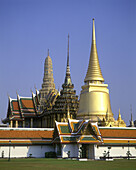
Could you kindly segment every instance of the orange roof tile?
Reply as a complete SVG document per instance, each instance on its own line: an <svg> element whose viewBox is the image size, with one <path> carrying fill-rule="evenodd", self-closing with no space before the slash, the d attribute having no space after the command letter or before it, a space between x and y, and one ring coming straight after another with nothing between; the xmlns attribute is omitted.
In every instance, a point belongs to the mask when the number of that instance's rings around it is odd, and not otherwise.
<svg viewBox="0 0 136 170"><path fill-rule="evenodd" d="M34 108L34 105L32 100L28 99L21 99L23 109L24 108Z"/></svg>
<svg viewBox="0 0 136 170"><path fill-rule="evenodd" d="M100 129L102 128L99 129L101 134L103 138L105 137L109 137L109 138L111 137L115 138L113 137L117 138L115 137L122 138L136 138L136 129Z"/></svg>
<svg viewBox="0 0 136 170"><path fill-rule="evenodd" d="M19 108L18 101L12 101L13 107L14 112L15 111L20 109Z"/></svg>
<svg viewBox="0 0 136 170"><path fill-rule="evenodd" d="M26 140L26 138L28 139L37 138L35 139L39 138L37 139L46 138L52 138L53 136L53 131L40 131L36 130L38 131L29 130L31 131L27 130L0 130L0 138L3 139L5 138L14 139L12 138L16 139L14 138L19 139L19 138L21 139L25 138Z"/></svg>

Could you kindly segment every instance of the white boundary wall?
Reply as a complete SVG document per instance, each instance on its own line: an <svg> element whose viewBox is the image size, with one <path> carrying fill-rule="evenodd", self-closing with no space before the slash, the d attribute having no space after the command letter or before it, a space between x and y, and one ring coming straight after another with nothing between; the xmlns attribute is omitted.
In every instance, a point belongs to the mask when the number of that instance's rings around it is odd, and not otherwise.
<svg viewBox="0 0 136 170"><path fill-rule="evenodd" d="M120 158L128 155L126 154L128 150L128 146L110 146L111 147L109 156L112 157L120 157ZM97 148L97 145L95 145L94 150L95 159L101 159L99 158L105 156L103 155L104 151L108 152L109 149L108 148L109 146L98 146ZM136 146L129 146L129 150L132 156L136 156Z"/></svg>
<svg viewBox="0 0 136 170"><path fill-rule="evenodd" d="M74 157L77 158L78 156L78 145L76 144L62 144L62 158L67 158L68 157L68 153L67 155L68 151L70 151L70 157Z"/></svg>
<svg viewBox="0 0 136 170"><path fill-rule="evenodd" d="M42 145L36 146L38 145L35 145L31 146L10 146L10 157L13 158L22 158L31 156L30 155L31 153L33 158L34 157L40 158L45 157L45 152L55 151L54 150L54 149L52 145ZM5 158L9 157L9 146L0 146L0 158L2 157L2 153L4 150L4 156Z"/></svg>

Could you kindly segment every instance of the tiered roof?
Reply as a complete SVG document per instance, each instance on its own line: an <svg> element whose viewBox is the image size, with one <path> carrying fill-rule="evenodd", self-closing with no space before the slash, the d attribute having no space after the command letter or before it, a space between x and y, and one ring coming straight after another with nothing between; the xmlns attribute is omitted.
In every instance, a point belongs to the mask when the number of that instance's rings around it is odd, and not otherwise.
<svg viewBox="0 0 136 170"><path fill-rule="evenodd" d="M68 122L56 122L56 126L54 131L53 142L56 143L82 143L95 144L102 145L100 144L107 145L118 145L116 146L123 145L128 145L128 144L132 145L136 145L136 128L124 127L125 128L117 127L98 127L97 123L92 123L88 120L73 120L69 119Z"/></svg>
<svg viewBox="0 0 136 170"><path fill-rule="evenodd" d="M38 95L38 91L37 94L33 94L32 92L32 97L22 97L17 94L17 99L13 99L10 97L9 96L9 101L7 114L7 118L3 120L3 123L7 123L10 120L22 120L26 117L35 117L39 114L38 113L37 107L39 103Z"/></svg>
<svg viewBox="0 0 136 170"><path fill-rule="evenodd" d="M66 73L64 83L62 84L62 88L63 88L60 92L60 96L58 96L58 97L53 108L53 113L58 114L63 114L61 115L65 114L67 118L67 113L69 109L70 114L73 115L74 118L76 118L76 115L79 103L78 98L77 94L76 96L76 91L74 89L74 84L72 84L70 72L69 59L69 34L68 36L68 45L67 60Z"/></svg>
<svg viewBox="0 0 136 170"><path fill-rule="evenodd" d="M52 142L56 143L60 142L61 143L102 143L102 139L101 136L97 123L92 123L88 120L84 121L78 120L73 120L69 119L67 123L61 122L56 122L56 127L54 133L54 141Z"/></svg>
<svg viewBox="0 0 136 170"><path fill-rule="evenodd" d="M47 96L50 91L50 90L54 90L57 94L57 90L55 89L55 85L53 75L53 71L52 60L50 56L49 55L49 51L48 49L48 54L45 60L44 67L44 74L42 86L42 89L38 90L40 91L40 105L42 110L43 110L46 103Z"/></svg>

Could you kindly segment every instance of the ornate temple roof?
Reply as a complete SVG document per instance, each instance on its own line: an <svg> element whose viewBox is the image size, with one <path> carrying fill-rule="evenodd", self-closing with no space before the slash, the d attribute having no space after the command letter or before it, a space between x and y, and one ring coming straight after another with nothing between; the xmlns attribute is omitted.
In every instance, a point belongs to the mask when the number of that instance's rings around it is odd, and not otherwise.
<svg viewBox="0 0 136 170"><path fill-rule="evenodd" d="M78 96L76 95L76 91L74 89L74 85L72 84L70 72L69 59L69 34L68 36L68 43L67 58L66 73L64 83L62 85L62 90L60 92L60 96L57 97L55 104L53 107L53 111L52 112L56 114L66 114L66 118L67 117L68 109L70 113L70 114L74 116L75 119L78 107Z"/></svg>
<svg viewBox="0 0 136 170"><path fill-rule="evenodd" d="M39 103L38 96L32 93L32 97L22 97L17 94L17 99L13 99L10 97L9 96L9 101L7 115L6 119L3 120L3 123L7 123L10 120L22 120L26 117L36 117L38 113L37 107Z"/></svg>
<svg viewBox="0 0 136 170"><path fill-rule="evenodd" d="M131 145L136 145L136 128L132 127L98 127L97 123L91 123L90 120L76 120L68 119L68 122L57 122L56 120L56 124L53 137L53 142L56 143L94 143L108 145L128 145L128 143Z"/></svg>
<svg viewBox="0 0 136 170"><path fill-rule="evenodd" d="M88 120L84 121L78 120L73 120L69 119L67 123L61 122L56 122L56 127L54 133L54 143L60 142L61 143L102 143L102 139L101 136L97 123L92 123Z"/></svg>
<svg viewBox="0 0 136 170"><path fill-rule="evenodd" d="M95 25L94 20L93 18L93 22L92 37L92 41L91 50L89 63L87 72L84 82L93 81L99 81L104 82L104 79L101 71L98 57L96 45L96 41L95 30Z"/></svg>

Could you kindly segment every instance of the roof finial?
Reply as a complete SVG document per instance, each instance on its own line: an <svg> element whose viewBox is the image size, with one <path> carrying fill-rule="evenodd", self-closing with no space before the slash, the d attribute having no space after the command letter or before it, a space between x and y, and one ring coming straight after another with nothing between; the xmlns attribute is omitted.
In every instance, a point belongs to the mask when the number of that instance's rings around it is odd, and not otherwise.
<svg viewBox="0 0 136 170"><path fill-rule="evenodd" d="M36 85L34 83L34 87L37 92L37 90Z"/></svg>
<svg viewBox="0 0 136 170"><path fill-rule="evenodd" d="M18 97L18 93L16 89L16 94Z"/></svg>
<svg viewBox="0 0 136 170"><path fill-rule="evenodd" d="M121 121L121 119L120 108L119 109L118 119L116 120Z"/></svg>
<svg viewBox="0 0 136 170"><path fill-rule="evenodd" d="M33 92L31 87L30 90L33 96Z"/></svg>
<svg viewBox="0 0 136 170"><path fill-rule="evenodd" d="M7 93L8 98L10 98L9 94Z"/></svg>
<svg viewBox="0 0 136 170"><path fill-rule="evenodd" d="M48 57L49 55L49 48L48 50Z"/></svg>

